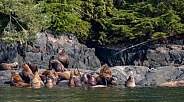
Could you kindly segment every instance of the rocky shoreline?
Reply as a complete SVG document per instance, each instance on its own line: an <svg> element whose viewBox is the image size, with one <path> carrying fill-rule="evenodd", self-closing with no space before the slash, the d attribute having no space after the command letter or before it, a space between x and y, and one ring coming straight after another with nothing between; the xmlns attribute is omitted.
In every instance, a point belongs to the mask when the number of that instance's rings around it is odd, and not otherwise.
<svg viewBox="0 0 184 102"><path fill-rule="evenodd" d="M183 41L178 41L174 43L170 44L159 44L149 45L145 44L131 48L126 50L103 47L88 48L88 47L79 43L75 36L71 34L66 34L59 37L54 37L54 35L46 33L47 32L37 33L38 39L35 43L28 43L27 47L23 45L13 44L7 44L1 41L0 44L0 62L6 62L8 63L16 61L21 65L24 63L29 61L37 65L40 73L47 69L48 69L49 60L50 56L55 56L57 59L58 48L65 48L68 55L69 55L70 61L69 68L79 68L81 72L94 72L99 73L99 69L102 64L106 63L110 66L109 68L111 71L114 78L115 78L119 85L124 86L127 79L129 75L133 73L134 78L136 86L144 87L149 86L154 86L166 82L184 80L184 74L183 57L184 59ZM21 67L11 70L0 71L0 86L7 86L10 79L11 73L12 70L21 71ZM116 53L121 51L121 53Z"/></svg>

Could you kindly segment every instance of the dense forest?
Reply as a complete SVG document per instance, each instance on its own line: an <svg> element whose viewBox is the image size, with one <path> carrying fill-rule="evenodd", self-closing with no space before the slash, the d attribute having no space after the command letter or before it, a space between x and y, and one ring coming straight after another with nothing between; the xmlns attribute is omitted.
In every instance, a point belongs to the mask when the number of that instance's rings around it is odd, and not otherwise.
<svg viewBox="0 0 184 102"><path fill-rule="evenodd" d="M58 36L65 33L72 33L76 35L81 43L94 43L104 45L120 43L139 43L150 39L154 39L160 37L164 38L165 37L184 33L184 4L183 0L0 0L0 35L4 37L1 39L10 42L17 42L24 43L28 41L33 41L36 39L35 34L42 30L51 29L57 32Z"/></svg>

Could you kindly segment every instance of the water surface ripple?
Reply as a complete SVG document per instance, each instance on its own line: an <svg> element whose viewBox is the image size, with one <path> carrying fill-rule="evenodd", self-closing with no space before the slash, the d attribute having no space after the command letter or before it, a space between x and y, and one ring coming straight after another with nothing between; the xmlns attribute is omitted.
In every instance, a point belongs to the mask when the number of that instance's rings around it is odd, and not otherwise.
<svg viewBox="0 0 184 102"><path fill-rule="evenodd" d="M30 88L25 88L5 87L0 87L0 102L183 102L184 100L184 87L173 87L175 88L169 87L140 87L132 88L118 87L98 88L80 88L60 87L55 87L50 89L48 88L42 88L38 89Z"/></svg>

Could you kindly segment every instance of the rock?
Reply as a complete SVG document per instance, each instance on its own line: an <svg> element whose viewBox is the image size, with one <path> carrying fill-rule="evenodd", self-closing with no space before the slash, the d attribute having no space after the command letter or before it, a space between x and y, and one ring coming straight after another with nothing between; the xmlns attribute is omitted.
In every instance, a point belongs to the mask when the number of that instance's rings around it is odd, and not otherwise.
<svg viewBox="0 0 184 102"><path fill-rule="evenodd" d="M138 84L141 86L153 86L166 82L181 80L183 80L184 78L184 67L179 67L169 66L165 66L163 67L159 67L155 69L152 69L149 71L148 72L145 76L146 76L145 79L144 79Z"/></svg>
<svg viewBox="0 0 184 102"><path fill-rule="evenodd" d="M40 33L37 34L38 39L34 42L32 43L28 42L28 45L21 45L17 43L13 44L8 44L2 41L0 41L1 45L0 46L0 63L3 62L7 62L7 63L16 61L21 65L24 63L29 61L37 65L38 68L41 68L48 69L49 61L49 60L51 56L55 56L55 59L58 59L58 50L61 48L65 48L66 52L69 56L70 60L69 66L67 67L73 68L77 68L95 70L101 66L100 60L99 60L95 54L95 49L93 48L89 48L86 46L79 43L76 37L72 34L65 34L62 36L57 37L54 35L48 33L48 31Z"/></svg>
<svg viewBox="0 0 184 102"><path fill-rule="evenodd" d="M126 65L145 66L150 68L154 68L164 66L180 66L184 64L184 59L183 61L184 55L183 44L180 43L180 46L178 43L168 44L158 44L142 43L144 44L139 44L136 46L127 46L129 47L124 46L120 48L114 47L105 47L96 45L92 45L88 47L92 47L96 49L96 56L98 57L102 64L106 63L110 66L122 66ZM183 42L183 40L181 41L177 41L179 42Z"/></svg>
<svg viewBox="0 0 184 102"><path fill-rule="evenodd" d="M127 80L130 75L133 75L135 80L136 85L141 85L142 87L142 84L140 84L141 81L145 79L147 74L149 70L149 69L148 67L140 66L116 66L108 68L111 70L113 77L114 75L117 79L118 84L121 85L125 85L126 80Z"/></svg>

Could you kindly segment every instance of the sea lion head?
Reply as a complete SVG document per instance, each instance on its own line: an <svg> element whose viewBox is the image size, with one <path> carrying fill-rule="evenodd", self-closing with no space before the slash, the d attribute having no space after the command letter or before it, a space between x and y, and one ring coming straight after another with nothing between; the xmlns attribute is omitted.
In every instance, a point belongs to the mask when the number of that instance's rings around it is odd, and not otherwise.
<svg viewBox="0 0 184 102"><path fill-rule="evenodd" d="M11 73L11 77L13 77L17 75L18 75L20 74L16 71L14 69Z"/></svg>
<svg viewBox="0 0 184 102"><path fill-rule="evenodd" d="M61 54L65 53L65 49L64 48L60 48L59 50L59 54Z"/></svg>
<svg viewBox="0 0 184 102"><path fill-rule="evenodd" d="M37 66L29 61L26 63L28 65L33 73L34 74L37 70L38 72L38 70Z"/></svg>
<svg viewBox="0 0 184 102"><path fill-rule="evenodd" d="M34 75L29 66L25 63L23 64L22 65L23 71L28 72L30 75L31 73L33 77Z"/></svg>
<svg viewBox="0 0 184 102"><path fill-rule="evenodd" d="M12 62L13 68L17 68L19 66L18 62L14 62L13 64Z"/></svg>

